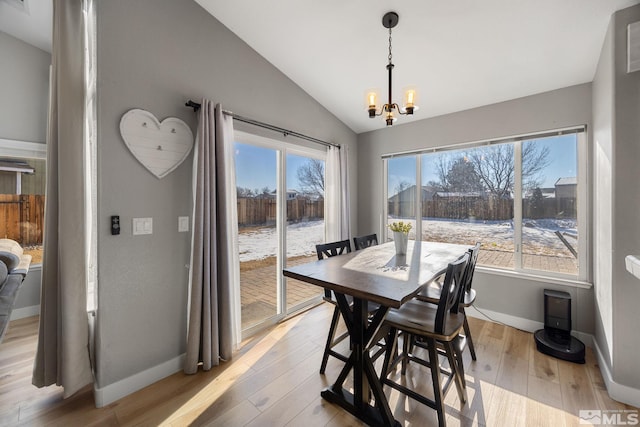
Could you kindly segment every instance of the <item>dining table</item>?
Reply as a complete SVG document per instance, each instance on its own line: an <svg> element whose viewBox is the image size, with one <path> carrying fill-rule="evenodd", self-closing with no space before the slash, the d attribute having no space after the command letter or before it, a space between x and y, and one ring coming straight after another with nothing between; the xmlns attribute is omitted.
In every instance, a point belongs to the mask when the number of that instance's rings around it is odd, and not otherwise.
<svg viewBox="0 0 640 427"><path fill-rule="evenodd" d="M333 291L350 338L350 356L333 384L320 392L325 400L340 406L370 426L401 426L394 417L376 372L369 351L389 309L397 308L414 297L424 288L445 272L448 265L464 254L471 247L467 245L409 240L405 254L397 254L393 241L349 253L282 269L285 276ZM370 317L368 309L370 302L379 304L380 308ZM353 375L352 391L345 388L345 382L352 371Z"/></svg>

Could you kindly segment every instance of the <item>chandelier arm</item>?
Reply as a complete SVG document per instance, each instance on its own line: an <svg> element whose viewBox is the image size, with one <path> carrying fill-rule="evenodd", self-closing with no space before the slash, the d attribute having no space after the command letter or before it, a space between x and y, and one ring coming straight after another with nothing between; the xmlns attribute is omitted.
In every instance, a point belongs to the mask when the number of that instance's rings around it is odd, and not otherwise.
<svg viewBox="0 0 640 427"><path fill-rule="evenodd" d="M401 109L397 103L394 103L392 107L393 108L395 108L398 112L399 114L404 115L408 115L408 112L405 110Z"/></svg>

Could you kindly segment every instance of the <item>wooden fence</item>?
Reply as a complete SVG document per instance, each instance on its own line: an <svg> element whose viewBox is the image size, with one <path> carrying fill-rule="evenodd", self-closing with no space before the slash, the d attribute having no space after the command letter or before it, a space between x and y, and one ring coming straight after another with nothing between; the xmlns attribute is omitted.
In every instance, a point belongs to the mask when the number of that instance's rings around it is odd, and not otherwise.
<svg viewBox="0 0 640 427"><path fill-rule="evenodd" d="M435 200L422 201L422 218L431 218L464 219L474 218L478 220L508 220L513 218L513 209L514 201L510 199L474 198L442 198ZM523 217L536 219L543 218L576 218L576 208L577 204L575 198L561 198L557 199L544 199L540 206L531 206L531 199L524 199L523 204ZM410 218L415 217L415 206L413 202L406 202L388 201L388 212L390 216L401 218Z"/></svg>
<svg viewBox="0 0 640 427"><path fill-rule="evenodd" d="M237 202L238 212L238 224L241 228L242 226L263 225L272 225L276 223L276 217L277 213L276 208L277 203L276 199L270 198L238 198ZM287 200L287 221L295 222L303 220L312 220L324 218L324 200L312 200L300 198Z"/></svg>
<svg viewBox="0 0 640 427"><path fill-rule="evenodd" d="M43 235L45 195L20 195L0 194L0 238L8 238L16 241L23 246L42 245Z"/></svg>

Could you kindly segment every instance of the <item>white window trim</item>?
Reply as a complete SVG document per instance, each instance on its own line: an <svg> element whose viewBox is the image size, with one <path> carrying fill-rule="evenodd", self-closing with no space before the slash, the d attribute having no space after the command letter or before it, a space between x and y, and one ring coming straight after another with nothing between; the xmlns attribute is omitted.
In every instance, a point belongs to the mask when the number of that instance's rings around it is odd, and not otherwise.
<svg viewBox="0 0 640 427"><path fill-rule="evenodd" d="M46 144L42 143L24 141L7 139L0 138L0 155L4 156L25 158L46 159Z"/></svg>

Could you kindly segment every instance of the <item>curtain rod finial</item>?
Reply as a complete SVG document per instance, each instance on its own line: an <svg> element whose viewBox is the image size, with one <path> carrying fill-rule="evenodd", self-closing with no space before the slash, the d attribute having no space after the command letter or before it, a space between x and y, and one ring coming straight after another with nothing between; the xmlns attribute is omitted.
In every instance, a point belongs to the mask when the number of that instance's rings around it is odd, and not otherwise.
<svg viewBox="0 0 640 427"><path fill-rule="evenodd" d="M188 100L185 104L185 106L195 109L194 110L195 113L201 106L202 105L191 100Z"/></svg>

